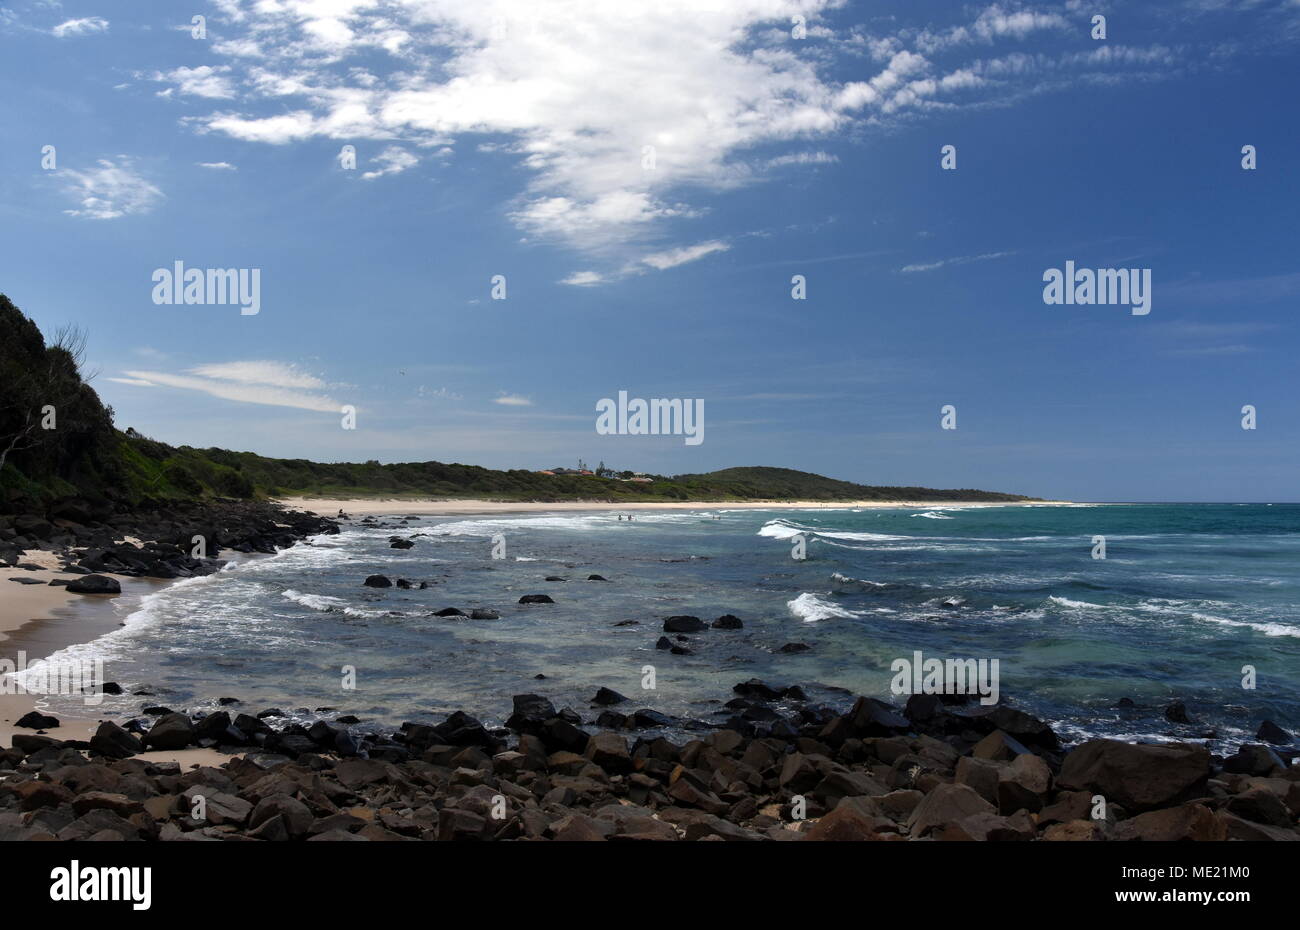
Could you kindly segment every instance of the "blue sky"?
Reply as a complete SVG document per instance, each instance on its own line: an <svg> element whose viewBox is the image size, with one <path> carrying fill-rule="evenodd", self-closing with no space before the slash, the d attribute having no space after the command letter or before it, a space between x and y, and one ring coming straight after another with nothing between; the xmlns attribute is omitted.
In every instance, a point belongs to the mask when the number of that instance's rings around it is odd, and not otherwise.
<svg viewBox="0 0 1300 930"><path fill-rule="evenodd" d="M442 461L534 468L588 461L667 474L757 463L797 468L868 483L988 488L1080 500L1297 500L1300 404L1296 389L1299 2L1058 3L1054 4L725 0L603 3L592 0L218 0L191 4L0 0L0 288L48 332L69 321L87 329L96 387L126 425L168 442L325 460ZM704 399L706 439L596 435L595 403L622 390L635 397ZM1045 305L1042 273L1070 260L1083 268L1150 268L1152 308ZM260 269L262 307L155 305L151 275L180 259L189 267ZM357 430L340 428L339 405L357 407ZM939 429L942 405L957 407L957 430ZM1258 408L1258 429L1240 429L1242 405ZM807 300L791 300L791 276L807 278ZM957 170L941 170L942 146L956 146ZM1256 146L1258 169L1242 170L1242 145ZM505 275L507 299L490 299L493 275ZM1091 38L1093 15L1106 16L1106 39ZM342 146L355 147L356 169L341 166ZM206 35L195 39L190 16L205 15Z"/></svg>

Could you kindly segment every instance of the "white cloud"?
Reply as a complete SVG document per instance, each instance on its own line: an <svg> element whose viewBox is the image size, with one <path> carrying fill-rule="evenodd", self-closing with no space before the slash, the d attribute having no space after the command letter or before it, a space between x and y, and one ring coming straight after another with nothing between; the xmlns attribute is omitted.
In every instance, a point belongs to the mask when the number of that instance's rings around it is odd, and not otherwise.
<svg viewBox="0 0 1300 930"><path fill-rule="evenodd" d="M162 191L134 171L130 158L119 156L115 159L100 159L97 167L85 172L68 169L59 171L57 176L63 181L65 193L77 199L80 207L64 211L67 215L92 219L114 219L127 215L142 214L151 211L164 197Z"/></svg>
<svg viewBox="0 0 1300 930"><path fill-rule="evenodd" d="M214 170L221 170L234 171L238 170L236 166L230 163L222 161L223 162L204 162L196 163L198 166Z"/></svg>
<svg viewBox="0 0 1300 930"><path fill-rule="evenodd" d="M276 361L239 361L235 362L207 364L193 368L190 372L204 377L252 384L299 389L320 389L326 386L325 382L315 376L302 372L294 366Z"/></svg>
<svg viewBox="0 0 1300 930"><path fill-rule="evenodd" d="M964 24L936 32L895 23L892 36L826 30L822 13L844 6L843 0L708 0L660 0L638 3L582 0L219 0L224 33L213 52L240 60L237 81L237 106L193 119L198 129L276 146L315 138L433 147L451 145L463 137L518 161L526 179L504 212L528 237L561 242L618 270L664 240L666 228L703 214L698 196L761 182L771 170L794 164L823 164L833 157L821 152L776 153L757 163L750 152L760 146L798 145L937 108L1019 98L1035 72L1054 68L1114 75L1146 63L1119 51L1025 55L1019 83L971 53L1079 26L1059 13L996 3L965 15ZM846 82L828 73L841 52L867 69ZM809 40L790 40L789 21L796 13L808 19ZM372 178L400 170L394 162L366 174Z"/></svg>
<svg viewBox="0 0 1300 930"><path fill-rule="evenodd" d="M782 167L790 165L812 165L837 163L839 159L835 156L823 151L815 151L813 152L801 152L784 155L769 159L766 163L769 168Z"/></svg>
<svg viewBox="0 0 1300 930"><path fill-rule="evenodd" d="M576 272L561 280L559 283L574 286L593 286L604 283L605 279L602 275L594 271L588 270Z"/></svg>
<svg viewBox="0 0 1300 930"><path fill-rule="evenodd" d="M106 31L109 27L109 22L99 17L88 17L68 20L54 27L50 32L55 36L60 38L98 33Z"/></svg>
<svg viewBox="0 0 1300 930"><path fill-rule="evenodd" d="M154 72L149 78L154 81L173 84L175 86L159 93L164 96L170 95L173 90L178 90L183 94L215 99L229 99L235 97L235 88L227 74L231 69L227 66L215 67L206 65L193 68L181 66L168 72Z"/></svg>
<svg viewBox="0 0 1300 930"><path fill-rule="evenodd" d="M533 402L530 398L520 395L501 392L499 396L495 398L493 402L500 405L511 406L532 406Z"/></svg>
<svg viewBox="0 0 1300 930"><path fill-rule="evenodd" d="M711 254L728 250L730 246L723 242L715 240L694 245L677 248L644 256L641 262L659 270L664 270L697 260Z"/></svg>
<svg viewBox="0 0 1300 930"><path fill-rule="evenodd" d="M368 180L392 174L398 174L419 163L418 157L397 146L389 146L371 160L381 167L362 173L361 178Z"/></svg>
<svg viewBox="0 0 1300 930"><path fill-rule="evenodd" d="M124 372L127 377L109 379L119 383L143 386L160 386L201 392L221 399L262 405L279 406L329 413L339 413L341 404L329 396L311 391L325 387L325 383L316 377L299 371L294 366L272 361L246 361L203 365L191 369L185 374L132 370Z"/></svg>
<svg viewBox="0 0 1300 930"><path fill-rule="evenodd" d="M997 252L943 259L928 263L907 264L898 270L903 273L914 273L930 271L951 265L959 265L982 261L992 260L1017 254L1012 251Z"/></svg>

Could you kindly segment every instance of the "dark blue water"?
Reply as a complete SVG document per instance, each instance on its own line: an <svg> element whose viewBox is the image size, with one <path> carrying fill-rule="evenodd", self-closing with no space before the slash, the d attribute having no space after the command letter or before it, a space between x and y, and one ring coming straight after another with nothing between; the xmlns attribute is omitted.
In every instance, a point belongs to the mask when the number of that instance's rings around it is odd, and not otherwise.
<svg viewBox="0 0 1300 930"><path fill-rule="evenodd" d="M496 724L509 715L510 695L533 690L594 717L588 700L601 684L669 714L712 720L734 683L753 676L801 684L818 700L846 705L841 689L892 699L890 662L903 656L998 659L1002 697L1050 721L1067 737L1095 734L1149 738L1249 739L1265 717L1291 730L1300 724L1300 505L1198 505L763 510L643 513L629 524L612 512L419 519L399 530L417 543L408 551L387 548L394 520L379 528L356 527L205 578L178 583L138 604L123 628L70 654L103 656L110 680L156 692L149 701L196 709L229 694L254 707L335 707L384 727L464 709ZM655 648L664 616L686 613L709 620L728 612L744 619L743 631L712 630L689 638L693 656L674 656ZM430 583L426 590L368 589L360 584L371 572ZM498 621L435 617L432 612L447 606L496 608ZM1161 712L1175 698L1186 702L1193 724L1174 725ZM557 603L522 607L516 601L529 593L549 593ZM142 699L122 697L110 710L134 713ZM807 539L807 559L790 557L796 534ZM492 536L505 538L506 559L492 559ZM1093 559L1094 536L1106 537L1106 559ZM1255 668L1256 688L1242 688L1243 666ZM799 655L777 651L791 641L812 647ZM646 665L654 666L655 690L642 689ZM1138 703L1132 712L1113 709L1123 696ZM343 688L346 667L355 668L356 688ZM584 580L596 572L609 583Z"/></svg>

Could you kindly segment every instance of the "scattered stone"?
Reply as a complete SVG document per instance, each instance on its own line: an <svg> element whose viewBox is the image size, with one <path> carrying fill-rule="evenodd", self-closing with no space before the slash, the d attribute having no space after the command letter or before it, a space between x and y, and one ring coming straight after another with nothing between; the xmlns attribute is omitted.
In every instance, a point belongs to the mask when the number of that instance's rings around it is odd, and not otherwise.
<svg viewBox="0 0 1300 930"><path fill-rule="evenodd" d="M629 699L621 694L608 688L601 686L591 700L591 703L606 706L624 702Z"/></svg>
<svg viewBox="0 0 1300 930"><path fill-rule="evenodd" d="M35 711L31 711L17 720L14 726L39 730L50 729L59 727L59 722L58 718L51 716L42 714Z"/></svg>
<svg viewBox="0 0 1300 930"><path fill-rule="evenodd" d="M121 585L116 579L97 574L82 575L66 584L66 590L72 593L89 594L121 594Z"/></svg>

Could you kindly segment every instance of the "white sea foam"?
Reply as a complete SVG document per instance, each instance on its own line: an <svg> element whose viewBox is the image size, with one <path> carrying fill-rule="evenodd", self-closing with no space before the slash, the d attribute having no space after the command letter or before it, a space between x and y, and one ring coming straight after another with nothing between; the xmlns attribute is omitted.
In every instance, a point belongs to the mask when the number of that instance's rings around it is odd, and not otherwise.
<svg viewBox="0 0 1300 930"><path fill-rule="evenodd" d="M935 519L949 520L954 518L939 510L926 511L926 512L911 514L910 517L917 517Z"/></svg>
<svg viewBox="0 0 1300 930"><path fill-rule="evenodd" d="M789 602L787 606L793 615L805 622L814 622L822 620L838 618L854 618L862 615L858 612L839 607L810 592L805 592Z"/></svg>
<svg viewBox="0 0 1300 930"><path fill-rule="evenodd" d="M858 579L847 576L837 572L832 575L835 593L877 593L884 589L890 587L887 583Z"/></svg>
<svg viewBox="0 0 1300 930"><path fill-rule="evenodd" d="M1300 628L1276 623L1259 623L1241 620L1237 620L1192 612L1191 617L1197 621L1206 622L1229 626L1250 628L1267 636L1274 637L1287 637L1300 638Z"/></svg>
<svg viewBox="0 0 1300 930"><path fill-rule="evenodd" d="M285 599L314 610L325 612L339 611L347 606L345 601L339 598L323 595L308 594L292 589L288 589L281 593Z"/></svg>

